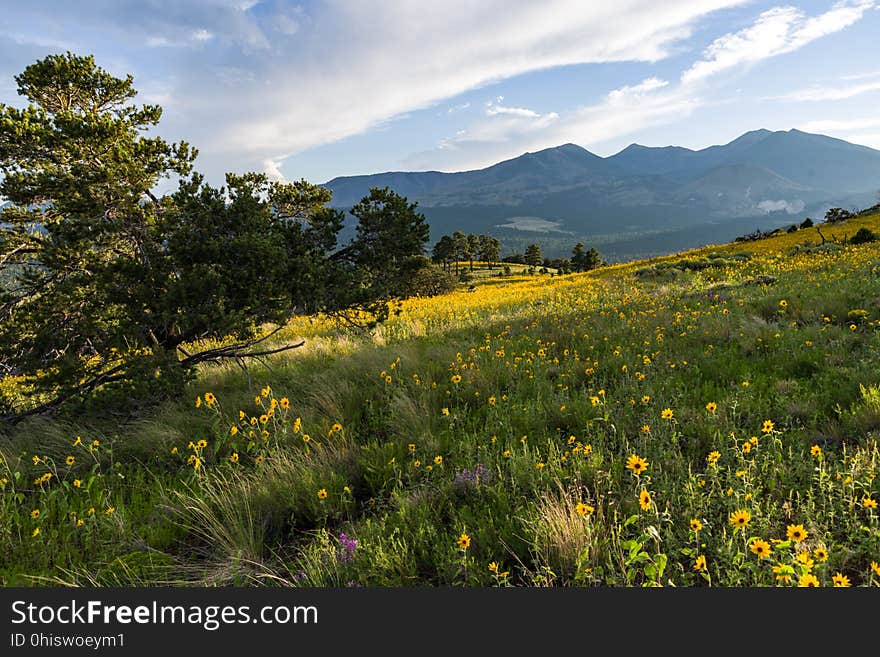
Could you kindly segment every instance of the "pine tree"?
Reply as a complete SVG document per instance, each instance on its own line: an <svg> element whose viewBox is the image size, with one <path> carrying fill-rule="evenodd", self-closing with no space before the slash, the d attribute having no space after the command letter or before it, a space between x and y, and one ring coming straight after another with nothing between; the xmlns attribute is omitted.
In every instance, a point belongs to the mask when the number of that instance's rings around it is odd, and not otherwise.
<svg viewBox="0 0 880 657"><path fill-rule="evenodd" d="M540 245L533 243L526 248L525 255L525 263L531 267L539 267L542 265L543 261Z"/></svg>

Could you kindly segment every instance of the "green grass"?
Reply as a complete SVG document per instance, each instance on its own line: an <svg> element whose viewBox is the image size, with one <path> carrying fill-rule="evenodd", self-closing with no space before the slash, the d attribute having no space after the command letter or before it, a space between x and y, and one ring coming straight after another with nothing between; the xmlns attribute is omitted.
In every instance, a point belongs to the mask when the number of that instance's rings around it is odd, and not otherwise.
<svg viewBox="0 0 880 657"><path fill-rule="evenodd" d="M459 284L465 287L473 285L485 285L508 284L512 282L527 280L534 277L556 275L559 271L554 268L532 268L528 265L515 263L492 263L490 267L488 262L474 261L472 270L468 261L458 263L458 272L466 274L468 281ZM542 269L546 269L546 273L538 273ZM455 267L451 270L455 273ZM534 273L529 273L530 269Z"/></svg>
<svg viewBox="0 0 880 657"><path fill-rule="evenodd" d="M244 372L232 366L206 368L181 399L164 403L136 419L122 421L99 413L23 422L0 436L0 581L5 585L58 584L106 585L187 584L362 586L502 585L756 586L816 581L828 586L839 573L856 586L880 583L880 527L876 508L880 426L880 244L815 249L812 231L604 268L586 275L497 277L475 271L476 292L416 301L371 335L345 335L319 318L290 326L290 333L307 336L307 346ZM834 227L836 237L880 224L874 215ZM637 476L624 467L633 453L647 460L647 471ZM730 523L739 509L751 514L744 530ZM802 524L807 540L790 541L787 528ZM772 546L769 558L754 553L757 538Z"/></svg>

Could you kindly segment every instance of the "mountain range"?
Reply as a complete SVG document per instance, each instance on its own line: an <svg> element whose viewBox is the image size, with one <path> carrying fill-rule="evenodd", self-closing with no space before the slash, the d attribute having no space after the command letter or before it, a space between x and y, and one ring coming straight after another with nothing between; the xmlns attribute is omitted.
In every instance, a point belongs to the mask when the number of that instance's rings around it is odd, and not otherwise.
<svg viewBox="0 0 880 657"><path fill-rule="evenodd" d="M333 206L348 209L373 188L387 186L419 204L431 227L431 241L457 230L467 233L487 233L499 237L507 251L522 250L527 243L538 242L549 256L567 255L576 241L595 246L609 259L619 261L729 240L758 228L774 228L801 222L806 216L821 217L828 207L860 208L875 202L880 183L880 151L827 136L796 131L753 130L726 144L695 150L675 146L651 147L634 144L609 157L601 157L571 143L522 155L483 169L453 173L437 172L392 172L336 178L322 184L333 193Z"/></svg>

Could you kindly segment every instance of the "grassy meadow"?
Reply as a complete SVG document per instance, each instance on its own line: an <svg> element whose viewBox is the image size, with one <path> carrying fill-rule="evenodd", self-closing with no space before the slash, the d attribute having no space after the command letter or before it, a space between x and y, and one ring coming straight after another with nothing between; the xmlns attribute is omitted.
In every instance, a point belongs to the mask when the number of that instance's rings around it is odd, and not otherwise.
<svg viewBox="0 0 880 657"><path fill-rule="evenodd" d="M233 364L205 367L182 398L120 418L95 405L76 418L34 418L0 431L0 584L15 585L523 586L880 586L880 449L880 241L859 245L825 243L813 227L758 241L718 246L571 275L476 275L473 290L404 302L401 313L369 334L348 332L322 317L297 318L279 335L281 340L305 340L305 346L244 370ZM839 242L864 225L880 233L880 216L874 214L821 230Z"/></svg>

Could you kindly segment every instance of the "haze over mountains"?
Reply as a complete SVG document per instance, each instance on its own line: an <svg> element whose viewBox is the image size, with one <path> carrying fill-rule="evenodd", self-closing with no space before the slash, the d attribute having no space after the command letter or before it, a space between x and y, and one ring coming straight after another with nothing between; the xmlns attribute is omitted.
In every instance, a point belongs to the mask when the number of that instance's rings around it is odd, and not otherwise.
<svg viewBox="0 0 880 657"><path fill-rule="evenodd" d="M387 186L417 202L431 224L431 241L456 230L497 235L508 253L534 241L542 244L546 255L567 255L576 240L597 246L605 256L616 261L728 240L759 227L765 229L799 223L807 216L820 219L828 207L860 208L875 203L880 184L880 151L830 137L793 130L772 132L764 129L748 132L728 144L696 150L672 146L650 147L633 144L613 156L602 158L573 143L523 155L483 169L456 173L428 172L394 172L334 178L323 185L333 192L333 206L349 208L372 188Z"/></svg>
<svg viewBox="0 0 880 657"><path fill-rule="evenodd" d="M527 245L538 241L546 257L568 256L577 241L597 247L607 260L620 261L728 241L759 228L765 230L801 222L807 216L820 220L829 206L857 210L877 203L880 186L880 151L826 136L794 130L772 132L764 129L748 132L727 144L696 150L673 146L649 147L634 144L604 159L573 143L526 154L483 169L453 173L436 172L393 172L334 178L323 185L333 192L333 206L349 209L373 187L388 187L418 203L430 224L431 243L452 231L494 235L502 241L502 254L525 250Z"/></svg>

